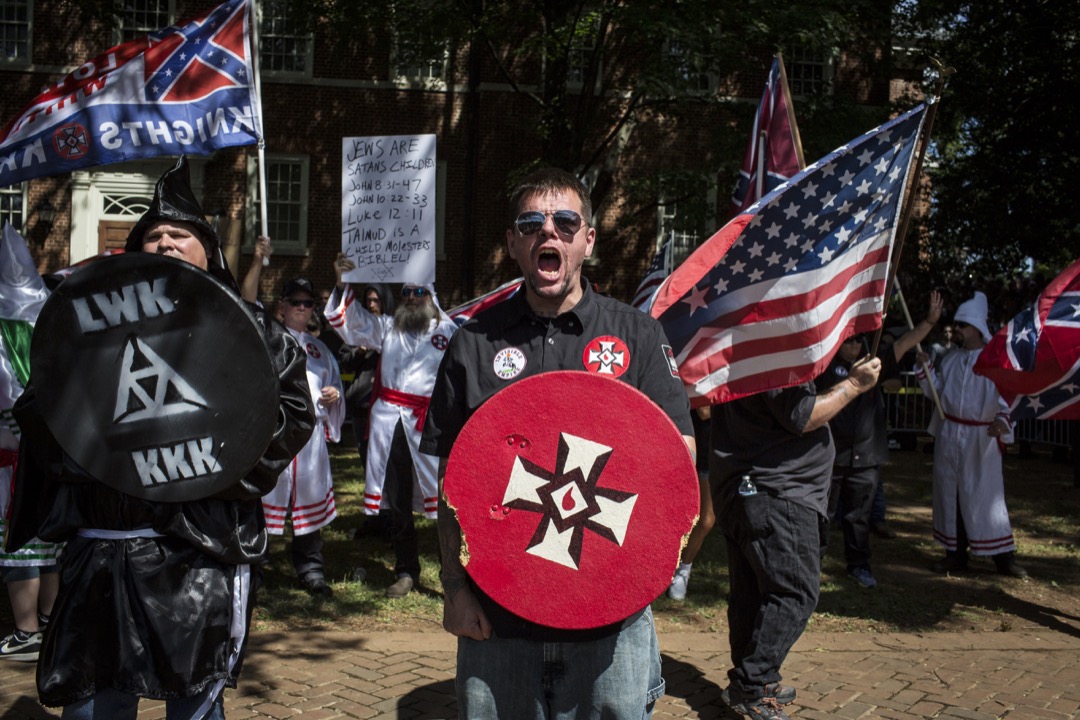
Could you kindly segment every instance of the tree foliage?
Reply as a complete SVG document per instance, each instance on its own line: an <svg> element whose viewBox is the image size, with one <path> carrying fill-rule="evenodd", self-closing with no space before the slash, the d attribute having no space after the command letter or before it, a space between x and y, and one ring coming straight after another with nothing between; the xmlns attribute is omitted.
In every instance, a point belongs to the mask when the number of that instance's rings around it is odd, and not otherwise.
<svg viewBox="0 0 1080 720"><path fill-rule="evenodd" d="M1080 208L1070 187L1080 168L1080 149L1074 124L1080 116L1080 87L1078 47L1080 36L1080 4L1037 0L918 0L901 5L902 27L920 46L957 70L945 86L936 121L928 169L932 182L932 211L927 219L931 265L945 280L955 282L1021 271L1030 257L1036 266L1060 267L1077 256L1080 245Z"/></svg>
<svg viewBox="0 0 1080 720"><path fill-rule="evenodd" d="M750 0L728 4L711 0L526 0L518 3L487 0L395 0L391 3L362 0L288 0L298 17L329 29L337 44L355 42L355 28L366 28L375 35L399 32L403 23L424 28L429 38L482 55L477 61L495 69L500 79L531 102L528 131L540 142L536 162L562 167L593 179L594 205L599 206L610 190L611 172L626 136L644 116L675 119L709 104L731 104L735 88L723 85L747 69L767 69L772 52L801 47L829 55L853 47L864 49L869 59L888 46L889 3L878 0L819 0L811 5ZM693 87L706 72L722 84L715 92L696 92ZM680 171L716 176L717 167L697 167L692 157ZM838 144L869 128L863 117ZM743 149L730 154L729 169L737 168ZM818 109L824 111L833 102L824 95ZM805 138L809 147L818 147L812 132ZM736 111L749 117L750 109L739 106ZM835 131L836 124L821 124Z"/></svg>

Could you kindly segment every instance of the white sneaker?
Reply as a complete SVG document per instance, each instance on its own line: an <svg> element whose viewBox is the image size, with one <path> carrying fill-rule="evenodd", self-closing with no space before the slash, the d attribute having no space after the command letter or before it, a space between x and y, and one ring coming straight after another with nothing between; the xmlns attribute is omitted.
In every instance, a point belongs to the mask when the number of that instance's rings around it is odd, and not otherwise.
<svg viewBox="0 0 1080 720"><path fill-rule="evenodd" d="M690 568L684 569L680 568L676 572L668 591L668 596L674 600L685 600L690 574Z"/></svg>

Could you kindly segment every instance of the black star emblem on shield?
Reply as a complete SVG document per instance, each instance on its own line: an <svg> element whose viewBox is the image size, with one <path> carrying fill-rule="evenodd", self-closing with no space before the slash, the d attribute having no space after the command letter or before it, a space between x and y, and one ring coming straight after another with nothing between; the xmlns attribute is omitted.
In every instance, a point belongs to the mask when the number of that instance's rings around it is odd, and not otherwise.
<svg viewBox="0 0 1080 720"><path fill-rule="evenodd" d="M561 432L555 470L550 471L520 456L516 456L502 504L512 509L541 513L540 522L527 547L526 552L576 570L580 565L585 529L621 546L638 495L599 486L598 482L613 448L566 433Z"/></svg>

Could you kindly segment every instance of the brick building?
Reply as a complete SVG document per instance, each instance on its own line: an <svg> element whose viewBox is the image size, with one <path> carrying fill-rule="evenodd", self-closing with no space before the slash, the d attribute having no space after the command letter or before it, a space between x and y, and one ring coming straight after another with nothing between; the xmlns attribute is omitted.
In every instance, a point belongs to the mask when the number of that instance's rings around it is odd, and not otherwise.
<svg viewBox="0 0 1080 720"><path fill-rule="evenodd" d="M541 143L533 131L534 91L543 81L537 68L518 58L513 84L488 56L462 45L411 53L408 33L357 32L358 41L342 44L324 19L311 34L296 31L284 4L264 1L260 6L260 58L270 224L276 252L261 284L264 298L272 297L284 278L304 275L326 288L333 280L331 261L341 246L342 137L433 134L437 137L436 209L437 285L447 308L517 275L504 249L506 178L540 157ZM606 293L628 300L662 237L676 236L682 256L721 225L772 51L747 53L745 67L728 79L697 69L687 74L686 97L640 110L617 137L619 152L610 154L601 172L585 173L587 180L611 187L594 209L598 238L596 255L585 274ZM121 242L150 199L156 179L173 161L170 157L92 168L0 189L0 214L23 231L42 272L63 267ZM70 3L59 0L0 0L0 34L6 54L0 68L4 88L0 108L4 121L14 117L44 87L111 46L207 10L214 0L130 0L118 25L82 19ZM232 267L238 277L247 269L258 217L255 146L191 158L195 189L228 245ZM796 99L828 87L881 114L901 86L886 60L872 66L852 56L829 57L792 53L786 65ZM570 60L565 76L578 103L584 96L584 72ZM601 111L617 115L625 99L593 92ZM804 127L808 162L816 157ZM586 148L599 145L600 135L583 140ZM871 127L868 121L848 137Z"/></svg>

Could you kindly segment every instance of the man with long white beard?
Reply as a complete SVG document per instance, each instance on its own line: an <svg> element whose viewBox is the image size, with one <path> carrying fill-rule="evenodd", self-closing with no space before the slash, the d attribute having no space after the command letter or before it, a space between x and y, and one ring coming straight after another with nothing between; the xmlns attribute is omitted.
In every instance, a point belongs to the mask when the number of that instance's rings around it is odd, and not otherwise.
<svg viewBox="0 0 1080 720"><path fill-rule="evenodd" d="M401 290L401 301L392 316L372 314L365 309L342 279L343 274L355 268L353 262L340 253L334 264L337 282L325 313L327 321L346 343L377 350L382 357L373 388L365 478L364 509L367 515L377 515L381 507L389 507L392 516L391 539L395 554L395 582L385 591L389 598L405 597L418 582L420 570L417 538L412 515L415 509L430 518L436 517L438 497L437 458L419 452L419 443L435 378L444 353L457 326L440 308L432 285L404 285ZM414 478L420 492L414 492Z"/></svg>

